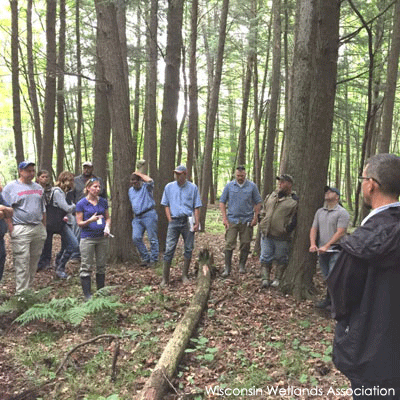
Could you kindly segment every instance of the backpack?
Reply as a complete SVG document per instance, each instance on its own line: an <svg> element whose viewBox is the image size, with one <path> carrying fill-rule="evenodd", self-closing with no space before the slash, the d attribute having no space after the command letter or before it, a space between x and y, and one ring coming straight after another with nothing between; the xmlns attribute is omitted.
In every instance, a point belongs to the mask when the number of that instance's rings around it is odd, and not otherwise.
<svg viewBox="0 0 400 400"><path fill-rule="evenodd" d="M58 207L55 206L53 202L54 192L56 188L51 188L51 194L49 199L46 203L46 229L53 233L61 233L62 230L66 222L62 219L67 215L67 212Z"/></svg>

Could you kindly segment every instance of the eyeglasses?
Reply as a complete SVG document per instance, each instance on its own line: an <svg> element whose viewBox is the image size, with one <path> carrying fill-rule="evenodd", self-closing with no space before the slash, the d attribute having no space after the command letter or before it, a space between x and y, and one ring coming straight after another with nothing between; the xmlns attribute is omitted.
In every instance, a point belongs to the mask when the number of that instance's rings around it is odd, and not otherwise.
<svg viewBox="0 0 400 400"><path fill-rule="evenodd" d="M359 181L368 180L370 179L374 181L380 186L381 186L381 183L376 179L372 177L366 177L360 176L358 177Z"/></svg>
<svg viewBox="0 0 400 400"><path fill-rule="evenodd" d="M99 181L99 179L94 177L92 178L90 178L89 181L92 182Z"/></svg>

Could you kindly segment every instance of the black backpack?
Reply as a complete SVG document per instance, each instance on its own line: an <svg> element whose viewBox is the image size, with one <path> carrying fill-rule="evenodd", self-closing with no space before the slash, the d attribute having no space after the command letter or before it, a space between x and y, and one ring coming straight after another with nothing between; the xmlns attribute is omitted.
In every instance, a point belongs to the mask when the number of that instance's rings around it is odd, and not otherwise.
<svg viewBox="0 0 400 400"><path fill-rule="evenodd" d="M56 188L51 188L51 194L49 199L46 203L46 229L51 232L56 233L61 233L62 229L66 223L63 219L67 214L67 212L58 207L54 206L53 202L54 192Z"/></svg>

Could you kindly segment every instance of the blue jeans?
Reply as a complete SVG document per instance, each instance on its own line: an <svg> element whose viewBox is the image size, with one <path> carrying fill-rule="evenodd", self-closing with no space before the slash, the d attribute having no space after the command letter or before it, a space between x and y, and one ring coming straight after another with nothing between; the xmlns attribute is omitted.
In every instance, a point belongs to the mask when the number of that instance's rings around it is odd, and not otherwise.
<svg viewBox="0 0 400 400"><path fill-rule="evenodd" d="M158 226L158 216L156 210L153 209L140 216L136 216L132 221L132 239L139 252L141 257L144 262L154 262L158 261L159 247L157 228ZM146 247L143 241L143 237L146 230L150 244L150 252Z"/></svg>
<svg viewBox="0 0 400 400"><path fill-rule="evenodd" d="M53 235L54 233L50 231L47 231L47 236L43 246L42 252L38 263L38 270L44 269L51 264L52 248L52 241Z"/></svg>
<svg viewBox="0 0 400 400"><path fill-rule="evenodd" d="M181 234L184 241L184 258L191 259L194 245L194 232L190 231L189 223L187 217L183 218L179 218L173 219L168 225L167 235L166 242L166 249L164 255L164 261L171 262L173 258L178 241Z"/></svg>
<svg viewBox="0 0 400 400"><path fill-rule="evenodd" d="M274 260L278 261L278 265L287 265L288 261L290 246L290 242L285 240L278 240L270 237L262 236L261 239L261 250L260 261L264 263L270 264Z"/></svg>
<svg viewBox="0 0 400 400"><path fill-rule="evenodd" d="M65 271L65 267L70 258L72 254L79 251L79 244L73 231L69 225L65 224L61 232L60 232L62 244L61 251L57 254L56 261L56 271Z"/></svg>
<svg viewBox="0 0 400 400"><path fill-rule="evenodd" d="M336 262L339 256L340 252L327 252L325 253L319 254L319 263L324 279L326 280L329 274Z"/></svg>
<svg viewBox="0 0 400 400"><path fill-rule="evenodd" d="M5 247L4 236L0 236L0 282L1 280L3 275L5 262L6 258L6 251Z"/></svg>
<svg viewBox="0 0 400 400"><path fill-rule="evenodd" d="M71 255L71 259L79 259L81 258L79 246L81 232L81 228L78 225L76 221L76 217L74 215L72 219L72 224L70 227L72 230L77 240L78 244L77 250L72 253Z"/></svg>

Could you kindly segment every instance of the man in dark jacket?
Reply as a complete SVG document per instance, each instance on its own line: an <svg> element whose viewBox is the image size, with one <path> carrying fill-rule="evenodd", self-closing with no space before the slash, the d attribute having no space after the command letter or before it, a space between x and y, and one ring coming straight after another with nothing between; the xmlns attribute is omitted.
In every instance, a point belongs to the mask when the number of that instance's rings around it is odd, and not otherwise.
<svg viewBox="0 0 400 400"><path fill-rule="evenodd" d="M338 369L344 373L351 381L354 399L400 399L400 314L399 310L400 300L400 204L398 200L400 193L400 157L389 154L379 154L369 159L361 177L364 202L372 211L362 222L360 227L342 243L342 252L327 281L333 304L333 315L337 322L333 350L333 360Z"/></svg>

